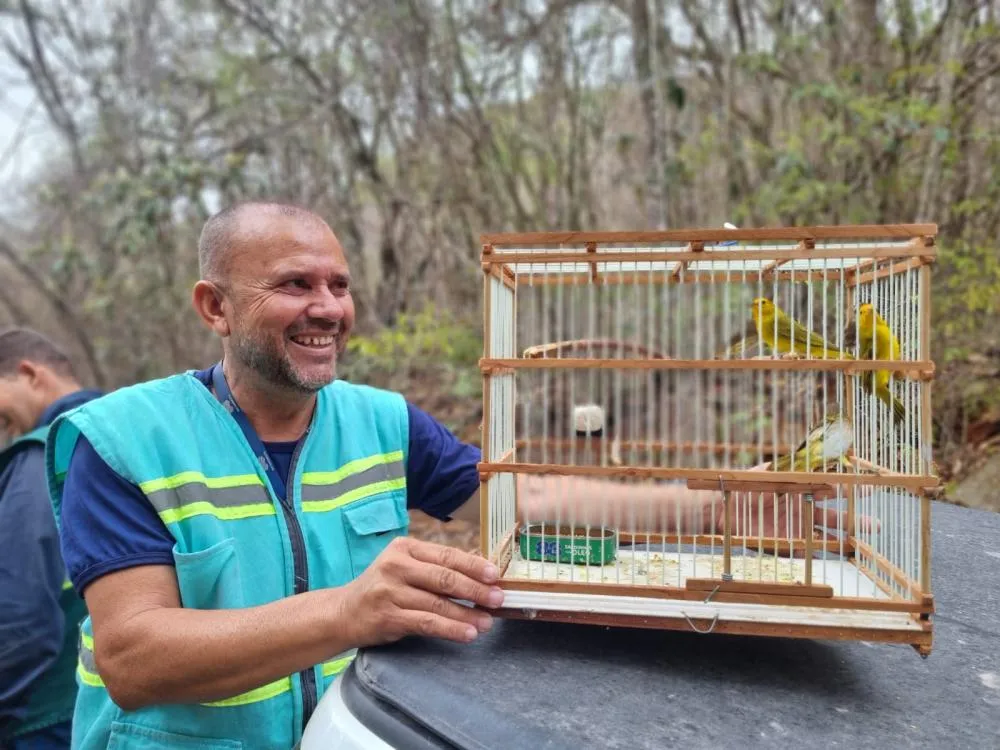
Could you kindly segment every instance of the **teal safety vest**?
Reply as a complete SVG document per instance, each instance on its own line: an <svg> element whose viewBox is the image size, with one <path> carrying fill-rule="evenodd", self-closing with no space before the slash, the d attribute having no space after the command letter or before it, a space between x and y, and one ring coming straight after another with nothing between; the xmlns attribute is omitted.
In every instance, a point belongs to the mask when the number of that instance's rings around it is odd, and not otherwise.
<svg viewBox="0 0 1000 750"><path fill-rule="evenodd" d="M50 485L58 517L66 466L80 432L114 471L138 486L176 540L173 555L182 606L199 609L222 609L258 606L290 596L298 591L343 586L361 574L394 537L405 534L408 527L405 478L409 420L402 396L337 380L319 391L311 428L293 458L288 480L289 505L276 496L236 421L201 382L188 373L121 389L54 421L46 452ZM94 661L93 633L89 616L82 625L78 671L79 691L73 728L73 749L173 747L204 750L227 748L291 748L300 740L304 722L326 689L353 659L353 651L244 693L201 704L155 705L127 713L111 701Z"/></svg>
<svg viewBox="0 0 1000 750"><path fill-rule="evenodd" d="M60 607L64 618L62 647L55 661L40 677L33 687L29 696L26 717L11 731L14 738L72 719L77 692L75 676L77 661L77 646L80 624L87 614L85 603L77 594L68 580L64 580L59 598ZM0 453L0 473L12 461L16 454L33 446L44 449L49 426L43 426L18 438ZM39 476L38 481L44 481L45 477Z"/></svg>

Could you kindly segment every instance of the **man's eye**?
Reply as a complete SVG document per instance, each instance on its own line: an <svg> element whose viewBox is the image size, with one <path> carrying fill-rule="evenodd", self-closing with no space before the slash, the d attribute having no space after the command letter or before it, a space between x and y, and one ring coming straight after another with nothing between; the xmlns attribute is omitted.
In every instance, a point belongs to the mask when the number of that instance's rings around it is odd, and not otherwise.
<svg viewBox="0 0 1000 750"><path fill-rule="evenodd" d="M309 283L303 279L293 279L285 282L285 286L294 288L299 289L310 289Z"/></svg>

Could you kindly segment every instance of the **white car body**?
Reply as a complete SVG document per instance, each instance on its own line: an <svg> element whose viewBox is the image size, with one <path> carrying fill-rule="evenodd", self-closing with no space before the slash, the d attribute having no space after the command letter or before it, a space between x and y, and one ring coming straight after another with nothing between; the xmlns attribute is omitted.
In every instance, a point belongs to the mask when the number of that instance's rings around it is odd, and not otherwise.
<svg viewBox="0 0 1000 750"><path fill-rule="evenodd" d="M328 690L320 701L305 729L298 750L330 750L334 747L338 750L396 750L372 732L353 715L343 699L341 692L343 680L338 679L334 685L335 689Z"/></svg>

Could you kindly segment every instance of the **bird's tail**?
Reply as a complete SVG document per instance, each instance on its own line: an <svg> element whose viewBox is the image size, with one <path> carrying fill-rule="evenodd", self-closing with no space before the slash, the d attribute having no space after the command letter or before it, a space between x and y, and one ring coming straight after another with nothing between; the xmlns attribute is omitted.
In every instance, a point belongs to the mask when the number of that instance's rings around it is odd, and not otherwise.
<svg viewBox="0 0 1000 750"><path fill-rule="evenodd" d="M905 419L906 413L905 407L902 401L894 395L892 395L892 409L895 423L898 424L902 423Z"/></svg>
<svg viewBox="0 0 1000 750"><path fill-rule="evenodd" d="M771 468L776 471L786 471L790 470L793 458L794 458L794 452L786 455L781 456L775 460Z"/></svg>
<svg viewBox="0 0 1000 750"><path fill-rule="evenodd" d="M825 348L823 359L833 359L854 360L855 358L851 353L833 348Z"/></svg>

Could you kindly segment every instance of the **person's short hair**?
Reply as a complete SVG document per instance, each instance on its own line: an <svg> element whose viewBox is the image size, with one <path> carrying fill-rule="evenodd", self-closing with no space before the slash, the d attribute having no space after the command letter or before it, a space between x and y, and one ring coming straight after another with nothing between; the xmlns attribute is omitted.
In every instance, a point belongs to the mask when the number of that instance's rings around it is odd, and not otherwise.
<svg viewBox="0 0 1000 750"><path fill-rule="evenodd" d="M324 223L323 219L308 209L292 204L266 200L253 200L238 203L221 210L209 218L203 228L198 241L199 271L203 279L218 282L226 276L229 270L228 255L240 230L240 218L248 213L274 214Z"/></svg>
<svg viewBox="0 0 1000 750"><path fill-rule="evenodd" d="M62 349L44 335L28 328L14 327L0 331L0 377L7 377L16 373L19 363L25 360L44 365L64 376L75 377L72 362Z"/></svg>

